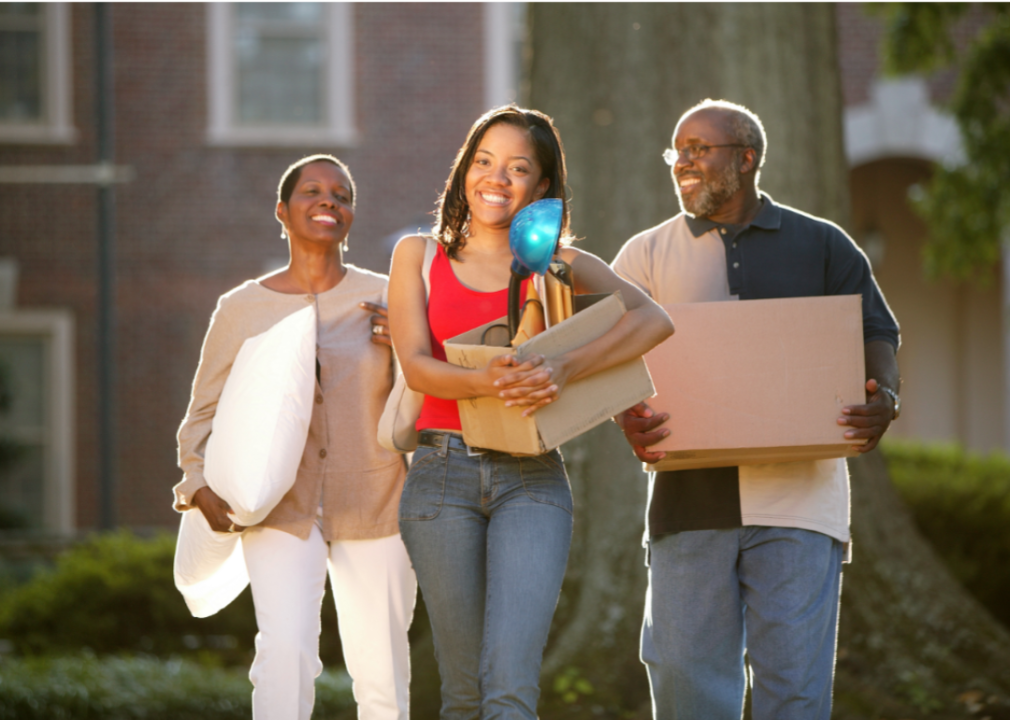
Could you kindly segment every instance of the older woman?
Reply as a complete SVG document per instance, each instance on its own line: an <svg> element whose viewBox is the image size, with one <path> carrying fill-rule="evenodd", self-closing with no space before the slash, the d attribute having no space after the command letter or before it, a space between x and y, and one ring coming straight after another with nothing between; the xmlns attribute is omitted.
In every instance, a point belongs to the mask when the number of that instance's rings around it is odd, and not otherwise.
<svg viewBox="0 0 1010 720"><path fill-rule="evenodd" d="M371 326L364 304L381 302L387 279L342 262L354 216L355 187L347 166L332 156L318 155L304 158L290 166L280 181L276 214L289 245L290 262L284 269L238 286L221 297L206 336L188 410L178 434L180 464L186 476L175 488L177 511L199 509L216 532L242 532L242 547L251 585L259 633L250 677L254 685L253 706L255 720L310 720L314 699L314 681L323 668L318 656L320 612L328 567L336 603L344 655L362 720L408 720L409 659L407 637L417 584L397 528L397 510L404 473L402 459L377 445L375 428L392 384L390 348L381 325ZM237 528L228 517L229 507L203 480L204 454L219 397L242 342L263 332L309 303L317 305L317 388L308 437L294 486L258 527Z"/></svg>
<svg viewBox="0 0 1010 720"><path fill-rule="evenodd" d="M421 585L432 626L442 685L442 719L536 718L541 658L565 571L572 531L572 497L562 458L557 450L533 458L468 447L462 438L457 399L490 396L530 412L557 399L568 383L639 357L672 333L673 325L666 313L643 293L614 274L599 257L565 246L557 254L572 267L576 293L622 292L628 311L617 325L595 341L555 358L535 357L519 365L511 355L500 356L484 369L466 369L448 364L441 342L506 314L510 270L509 227L517 212L539 198L566 198L565 162L560 138L549 117L538 112L507 105L478 118L458 154L440 201L434 237L439 247L430 268L430 293L427 297L421 270L428 238L404 237L393 254L389 297L389 325L408 386L426 394L419 422L420 442L404 487L400 508L400 528ZM567 202L561 232L569 240Z"/></svg>

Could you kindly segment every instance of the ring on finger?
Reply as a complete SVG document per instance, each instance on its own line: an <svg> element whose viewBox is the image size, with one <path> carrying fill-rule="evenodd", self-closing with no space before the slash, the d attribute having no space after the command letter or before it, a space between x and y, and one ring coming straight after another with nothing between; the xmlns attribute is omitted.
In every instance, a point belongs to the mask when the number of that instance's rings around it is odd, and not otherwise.
<svg viewBox="0 0 1010 720"><path fill-rule="evenodd" d="M372 334L379 335L383 334L383 327L380 325L373 325L372 330Z"/></svg>
<svg viewBox="0 0 1010 720"><path fill-rule="evenodd" d="M237 531L237 530L236 526L234 522L232 522L228 530L229 533L233 533Z"/></svg>

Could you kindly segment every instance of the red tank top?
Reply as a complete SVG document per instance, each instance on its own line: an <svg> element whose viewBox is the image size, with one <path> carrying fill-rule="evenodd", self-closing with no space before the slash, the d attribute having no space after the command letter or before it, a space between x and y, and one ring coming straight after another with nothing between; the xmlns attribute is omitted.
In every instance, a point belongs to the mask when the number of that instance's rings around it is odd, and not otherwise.
<svg viewBox="0 0 1010 720"><path fill-rule="evenodd" d="M494 292L480 292L464 286L456 277L444 249L440 244L430 270L430 289L427 312L433 358L446 362L447 358L443 346L443 342L474 328L507 315L508 299L508 288ZM438 398L426 395L416 426L417 430L432 429L461 430L461 423L456 400ZM529 280L522 283L521 298L525 301Z"/></svg>

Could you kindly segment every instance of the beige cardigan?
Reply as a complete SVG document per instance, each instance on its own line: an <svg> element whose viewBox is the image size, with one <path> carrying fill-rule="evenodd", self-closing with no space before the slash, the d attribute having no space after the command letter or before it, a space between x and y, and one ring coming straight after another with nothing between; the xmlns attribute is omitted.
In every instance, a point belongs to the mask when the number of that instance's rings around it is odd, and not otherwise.
<svg viewBox="0 0 1010 720"><path fill-rule="evenodd" d="M378 421L393 383L391 349L371 342L370 314L357 305L362 301L382 302L388 278L347 265L347 274L333 289L317 295L289 295L270 290L251 280L222 296L211 319L194 382L188 411L178 432L179 463L185 478L175 486L175 510L188 511L193 493L207 484L203 475L205 446L211 430L215 409L234 360L245 340L264 332L284 318L315 301L318 311L318 357L322 369L307 440L294 486L261 524L306 539L322 503L322 529L326 541L380 538L398 533L397 511L405 472L402 457L380 447L376 439Z"/></svg>

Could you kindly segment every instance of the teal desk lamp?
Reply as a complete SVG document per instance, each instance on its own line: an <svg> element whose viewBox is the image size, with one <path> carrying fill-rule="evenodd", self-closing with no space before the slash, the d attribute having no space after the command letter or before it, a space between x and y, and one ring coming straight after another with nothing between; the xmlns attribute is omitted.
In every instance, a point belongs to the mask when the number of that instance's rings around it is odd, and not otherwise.
<svg viewBox="0 0 1010 720"><path fill-rule="evenodd" d="M510 226L509 243L513 258L508 297L508 315L509 337L513 339L518 331L522 310L520 301L521 283L533 273L544 275L547 271L560 237L564 206L562 199L548 198L531 203L516 214Z"/></svg>

